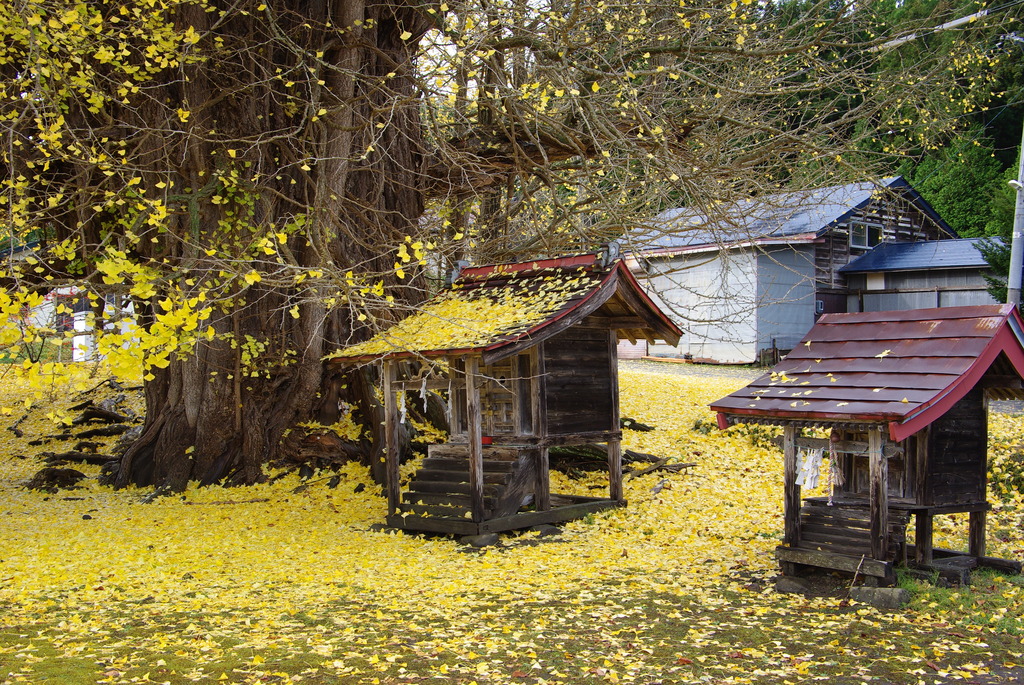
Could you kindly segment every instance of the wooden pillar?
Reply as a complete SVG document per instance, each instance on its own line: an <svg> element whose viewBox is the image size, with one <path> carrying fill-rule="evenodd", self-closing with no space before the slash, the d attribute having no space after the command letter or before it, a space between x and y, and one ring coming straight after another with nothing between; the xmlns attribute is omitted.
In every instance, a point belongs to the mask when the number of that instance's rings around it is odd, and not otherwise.
<svg viewBox="0 0 1024 685"><path fill-rule="evenodd" d="M385 457L385 483L389 515L397 514L400 501L400 484L399 453L401 442L399 420L400 420L394 387L397 375L397 362L390 360L385 360L383 368L383 376L385 415L385 436L386 440Z"/></svg>
<svg viewBox="0 0 1024 685"><path fill-rule="evenodd" d="M623 491L622 468L622 461L621 440L613 439L608 441L609 492L609 496L612 501L622 502L624 498Z"/></svg>
<svg viewBox="0 0 1024 685"><path fill-rule="evenodd" d="M929 487L930 465L929 457L930 449L930 438L931 426L927 426L916 434L916 464L914 476L914 499L918 504L929 505L934 504Z"/></svg>
<svg viewBox="0 0 1024 685"><path fill-rule="evenodd" d="M801 487L796 484L797 476L797 453L796 444L797 430L795 426L785 425L784 430L783 454L784 458L784 533L783 544L792 547L798 544L800 537L800 523Z"/></svg>
<svg viewBox="0 0 1024 685"><path fill-rule="evenodd" d="M544 359L545 345L542 341L532 350L530 359L531 391L531 409L534 434L541 442L537 455L535 494L535 507L537 511L546 511L551 509L549 450L545 442L548 436L548 430L546 396L546 368Z"/></svg>
<svg viewBox="0 0 1024 685"><path fill-rule="evenodd" d="M987 512L983 511L976 511L969 514L969 554L979 558L985 556L986 550L986 526Z"/></svg>
<svg viewBox="0 0 1024 685"><path fill-rule="evenodd" d="M927 512L921 512L916 514L915 519L915 560L918 564L925 565L930 565L933 560L933 534L934 516Z"/></svg>
<svg viewBox="0 0 1024 685"><path fill-rule="evenodd" d="M611 330L609 334L609 367L611 404L610 431L621 431L620 421L618 373L617 362L617 348L618 340L615 331ZM607 453L609 476L609 496L611 500L619 502L623 501L622 461L621 439L614 438L609 440Z"/></svg>
<svg viewBox="0 0 1024 685"><path fill-rule="evenodd" d="M977 511L969 513L969 553L973 556L979 558L984 557L986 553L986 529L987 511ZM986 500L988 476L987 430L989 414L989 398L987 392L982 392L981 397L983 421L981 425L986 427L986 439L983 440L981 449L984 450L984 458L980 459L979 467L981 483L981 499Z"/></svg>
<svg viewBox="0 0 1024 685"><path fill-rule="evenodd" d="M888 554L889 540L888 513L888 475L887 460L883 453L884 437L880 428L872 428L868 430L869 444L869 465L870 529L872 557L878 560L885 560Z"/></svg>
<svg viewBox="0 0 1024 685"><path fill-rule="evenodd" d="M465 362L466 406L466 415L468 434L468 448L469 478L472 520L478 523L484 520L483 471L482 422L479 390L478 386L479 368L479 357L468 355Z"/></svg>

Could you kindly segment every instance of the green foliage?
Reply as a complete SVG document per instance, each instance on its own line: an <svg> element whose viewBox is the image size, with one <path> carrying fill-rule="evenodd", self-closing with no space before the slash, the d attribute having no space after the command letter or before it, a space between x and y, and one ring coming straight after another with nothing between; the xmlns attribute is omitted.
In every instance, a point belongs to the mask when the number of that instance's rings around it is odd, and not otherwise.
<svg viewBox="0 0 1024 685"><path fill-rule="evenodd" d="M899 586L911 590L913 597L909 609L947 617L951 623L967 630L990 629L1009 636L1024 636L1024 618L1016 611L1007 613L1006 608L1000 608L998 599L1001 595L1019 592L1024 586L1024 577L1004 575L990 569L981 569L972 573L970 585L966 586L942 587L935 577L930 581L916 580L902 574Z"/></svg>
<svg viewBox="0 0 1024 685"><path fill-rule="evenodd" d="M994 155L989 141L983 137L980 130L975 129L957 137L951 142L923 160L910 174L911 183L961 237L976 237L985 235L989 223L993 221L993 199L1005 184L1002 182L1003 170Z"/></svg>
<svg viewBox="0 0 1024 685"><path fill-rule="evenodd" d="M980 249L985 259L991 267L991 274L985 276L989 286L988 291L997 302L1006 302L1013 225L1016 197L1016 192L1006 181L1016 178L1017 171L1016 167L1010 167L1002 175L1002 183L996 185L989 210L989 219L986 225L985 234L989 239L983 242Z"/></svg>

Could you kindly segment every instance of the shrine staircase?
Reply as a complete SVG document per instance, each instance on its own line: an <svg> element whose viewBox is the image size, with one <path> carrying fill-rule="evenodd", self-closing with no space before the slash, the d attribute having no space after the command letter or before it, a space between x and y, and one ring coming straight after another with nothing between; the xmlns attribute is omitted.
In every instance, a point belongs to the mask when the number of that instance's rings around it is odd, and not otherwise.
<svg viewBox="0 0 1024 685"><path fill-rule="evenodd" d="M399 513L404 516L414 516L437 519L466 521L471 519L471 486L469 482L468 446L464 444L429 445L428 455L412 478L399 506ZM536 449L483 445L483 473L484 521L513 515L532 498L536 481Z"/></svg>

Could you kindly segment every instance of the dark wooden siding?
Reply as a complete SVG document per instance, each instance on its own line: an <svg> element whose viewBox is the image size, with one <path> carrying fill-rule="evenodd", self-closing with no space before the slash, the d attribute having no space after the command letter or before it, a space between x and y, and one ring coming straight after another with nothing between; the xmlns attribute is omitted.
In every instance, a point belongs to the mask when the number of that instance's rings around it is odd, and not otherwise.
<svg viewBox="0 0 1024 685"><path fill-rule="evenodd" d="M612 386L611 375L613 371L608 330L576 327L545 342L546 397L549 434L561 434L613 430Z"/></svg>
<svg viewBox="0 0 1024 685"><path fill-rule="evenodd" d="M836 289L843 290L846 286L845 277L837 271L854 258L867 252L868 248L850 246L850 226L856 222L880 228L884 240L906 242L933 240L949 237L940 231L939 227L905 198L894 200L886 199L873 201L865 208L856 212L846 221L838 224L825 233L815 252L815 280L820 300L821 294Z"/></svg>
<svg viewBox="0 0 1024 685"><path fill-rule="evenodd" d="M928 471L925 477L925 504L941 505L983 502L986 498L987 416L985 409L983 390L974 388L930 427Z"/></svg>
<svg viewBox="0 0 1024 685"><path fill-rule="evenodd" d="M836 489L839 496L867 498L870 491L870 460L868 454L849 454L840 452L838 456L844 482ZM907 453L908 440L898 445L900 451L887 458L887 493L890 500L906 500L913 497L913 485L910 481ZM842 440L867 443L868 437L867 432L843 431L841 435ZM886 449L891 449L891 442Z"/></svg>

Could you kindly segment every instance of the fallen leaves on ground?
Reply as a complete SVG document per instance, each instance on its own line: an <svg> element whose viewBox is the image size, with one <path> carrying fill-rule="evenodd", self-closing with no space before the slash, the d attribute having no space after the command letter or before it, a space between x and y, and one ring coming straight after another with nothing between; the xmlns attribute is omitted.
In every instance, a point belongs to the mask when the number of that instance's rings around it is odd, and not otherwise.
<svg viewBox="0 0 1024 685"><path fill-rule="evenodd" d="M781 462L777 449L753 446L750 431L693 430L713 420L706 403L742 386L744 379L628 372L622 377L622 413L658 429L648 433L626 431L626 447L698 465L667 477L654 474L626 481L627 507L566 524L560 536L540 539L536 533L505 536L501 546L473 551L451 539L374 529L384 519L386 504L364 468L351 464L336 489L320 479L301 490L296 476L244 489L198 488L143 504L147 491L103 489L91 478L86 487L50 495L21 488L39 462L15 457L25 448L10 436L0 459L0 682L122 683L151 682L473 683L852 682L881 678L888 682L931 683L980 678L992 666L1024 662L1024 587L1015 580L985 576L1002 611L994 613L965 594L960 603L918 602L907 612L886 613L839 598L814 599L773 593L774 549L781 535ZM1020 558L1024 549L1020 492L1003 500L991 517L990 555ZM602 478L564 483L553 473L556 488L595 488ZM936 537L962 535L957 522Z"/></svg>

